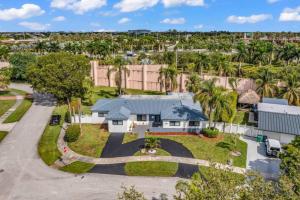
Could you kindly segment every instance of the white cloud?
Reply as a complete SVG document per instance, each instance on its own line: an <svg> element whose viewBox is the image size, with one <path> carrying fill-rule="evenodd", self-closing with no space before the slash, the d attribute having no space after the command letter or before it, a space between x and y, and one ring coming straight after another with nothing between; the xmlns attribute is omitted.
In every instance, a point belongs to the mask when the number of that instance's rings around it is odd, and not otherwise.
<svg viewBox="0 0 300 200"><path fill-rule="evenodd" d="M270 19L272 19L272 15L266 14L257 14L259 15L243 16L237 16L233 15L228 17L227 20L230 23L242 24L249 23L253 24Z"/></svg>
<svg viewBox="0 0 300 200"><path fill-rule="evenodd" d="M201 29L205 26L201 24L197 24L199 25L195 25L194 28L195 29Z"/></svg>
<svg viewBox="0 0 300 200"><path fill-rule="evenodd" d="M115 30L109 29L100 29L98 30L94 31L96 32L115 32Z"/></svg>
<svg viewBox="0 0 300 200"><path fill-rule="evenodd" d="M20 19L26 19L35 16L39 16L45 13L45 11L41 9L38 5L32 4L24 4L20 7L22 8L13 8L0 10L0 20L9 21L9 20Z"/></svg>
<svg viewBox="0 0 300 200"><path fill-rule="evenodd" d="M20 22L19 25L34 31L43 31L47 30L50 25L51 24L42 24L34 22L29 22L23 21L25 22Z"/></svg>
<svg viewBox="0 0 300 200"><path fill-rule="evenodd" d="M270 4L273 4L279 2L281 0L268 0L266 1Z"/></svg>
<svg viewBox="0 0 300 200"><path fill-rule="evenodd" d="M293 9L291 8L285 8L281 13L279 19L279 21L287 22L290 21L296 21L300 22L300 6L298 7Z"/></svg>
<svg viewBox="0 0 300 200"><path fill-rule="evenodd" d="M114 8L116 8L120 10L122 12L131 12L136 11L142 9L146 9L154 6L160 1L158 0L121 0L120 2L114 5Z"/></svg>
<svg viewBox="0 0 300 200"><path fill-rule="evenodd" d="M173 25L178 24L184 24L186 22L184 18L176 18L170 19L172 18L167 18L162 21L161 22L161 23L168 24L175 24Z"/></svg>
<svg viewBox="0 0 300 200"><path fill-rule="evenodd" d="M53 17L53 21L59 21L57 22L64 21L67 19L63 16L58 16L54 18Z"/></svg>
<svg viewBox="0 0 300 200"><path fill-rule="evenodd" d="M165 7L170 7L182 5L195 6L203 6L205 5L204 0L162 0L162 4L163 3Z"/></svg>
<svg viewBox="0 0 300 200"><path fill-rule="evenodd" d="M118 21L118 24L124 24L130 22L130 19L125 17L121 19Z"/></svg>
<svg viewBox="0 0 300 200"><path fill-rule="evenodd" d="M106 5L106 0L52 0L51 5L52 8L56 8L61 9L71 10L77 14L83 14L86 12L102 7Z"/></svg>

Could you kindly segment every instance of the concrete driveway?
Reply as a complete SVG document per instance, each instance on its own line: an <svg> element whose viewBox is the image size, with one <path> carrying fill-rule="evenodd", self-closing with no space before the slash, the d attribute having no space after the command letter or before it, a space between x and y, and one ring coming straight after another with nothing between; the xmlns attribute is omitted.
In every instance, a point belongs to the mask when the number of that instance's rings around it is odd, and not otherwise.
<svg viewBox="0 0 300 200"><path fill-rule="evenodd" d="M121 190L122 185L128 186L135 185L138 190L145 193L145 196L150 199L153 197L159 197L162 193L167 194L170 199L175 192L175 185L179 178L172 178L132 177L115 175L95 174L88 174L77 176L59 171L46 166L40 158L37 152L37 148L38 142L49 119L54 108L53 104L49 101L42 98L41 101L35 102L21 120L0 144L0 200L12 199L17 200L39 200L54 199L58 200L73 199L71 200L94 199L105 200L116 199L117 195Z"/></svg>
<svg viewBox="0 0 300 200"><path fill-rule="evenodd" d="M266 178L270 179L274 179L278 178L279 174L279 171L280 159L276 158L271 158L266 156L266 151L265 144L263 143L259 143L255 141L255 138L245 137L242 139L248 144L247 157L247 169L254 170L259 172Z"/></svg>

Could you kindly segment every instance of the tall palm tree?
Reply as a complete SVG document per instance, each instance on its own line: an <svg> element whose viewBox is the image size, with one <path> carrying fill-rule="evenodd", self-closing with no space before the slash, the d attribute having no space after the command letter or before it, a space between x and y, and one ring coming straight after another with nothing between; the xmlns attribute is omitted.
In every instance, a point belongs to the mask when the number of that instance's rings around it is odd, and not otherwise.
<svg viewBox="0 0 300 200"><path fill-rule="evenodd" d="M120 96L122 93L122 80L123 82L122 74L124 72L125 79L128 74L129 76L129 70L126 66L127 62L126 61L123 57L119 56L117 56L114 60L114 66L113 70L117 72L116 75L116 84L118 88L118 92ZM126 84L125 82L125 86L126 88Z"/></svg>
<svg viewBox="0 0 300 200"><path fill-rule="evenodd" d="M278 82L274 79L274 75L268 67L264 67L259 73L258 78L256 81L257 88L256 91L260 96L265 97L271 97L275 96L276 92L277 92L278 88L276 84Z"/></svg>
<svg viewBox="0 0 300 200"><path fill-rule="evenodd" d="M186 87L189 92L195 93L199 91L201 84L201 79L197 73L193 72L194 73L191 73L187 82L186 83Z"/></svg>
<svg viewBox="0 0 300 200"><path fill-rule="evenodd" d="M218 119L221 115L224 110L226 110L229 114L230 112L230 100L227 95L223 88L219 87L216 86L216 83L217 79L215 78L210 80L204 81L202 82L201 87L198 93L194 96L194 100L200 102L203 108L205 113L207 113L209 120L209 127L211 127L211 124L214 119Z"/></svg>
<svg viewBox="0 0 300 200"><path fill-rule="evenodd" d="M164 84L166 92L170 91L174 91L178 86L177 79L178 71L175 65L170 65L166 68L161 68L160 71L160 75L159 79L164 82Z"/></svg>
<svg viewBox="0 0 300 200"><path fill-rule="evenodd" d="M288 100L289 104L298 105L296 106L300 105L300 87L299 76L295 73L291 73L293 74L288 74L285 79L285 84L286 84L283 90L283 92L282 97Z"/></svg>
<svg viewBox="0 0 300 200"><path fill-rule="evenodd" d="M246 61L248 57L247 52L246 46L244 42L240 42L240 44L239 42L236 48L237 50L237 54L235 58L239 63L238 70L238 76L241 76L241 71L242 63Z"/></svg>

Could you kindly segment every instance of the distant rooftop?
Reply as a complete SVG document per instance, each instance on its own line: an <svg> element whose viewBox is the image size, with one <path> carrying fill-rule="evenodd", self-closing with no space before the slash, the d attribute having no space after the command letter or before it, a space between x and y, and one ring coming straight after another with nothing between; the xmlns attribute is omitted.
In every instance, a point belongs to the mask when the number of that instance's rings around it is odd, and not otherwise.
<svg viewBox="0 0 300 200"><path fill-rule="evenodd" d="M264 103L259 103L258 106L258 111L267 112L276 113L287 114L296 115L300 115L300 107L296 106L282 105L278 104Z"/></svg>
<svg viewBox="0 0 300 200"><path fill-rule="evenodd" d="M288 105L288 100L284 99L270 98L263 98L262 101L264 103L275 104L284 105Z"/></svg>

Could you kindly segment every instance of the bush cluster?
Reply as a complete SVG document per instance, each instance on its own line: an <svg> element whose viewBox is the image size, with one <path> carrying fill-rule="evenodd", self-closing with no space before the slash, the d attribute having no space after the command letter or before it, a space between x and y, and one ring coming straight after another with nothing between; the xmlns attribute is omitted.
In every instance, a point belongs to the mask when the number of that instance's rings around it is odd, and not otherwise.
<svg viewBox="0 0 300 200"><path fill-rule="evenodd" d="M212 138L216 138L218 136L219 132L219 130L214 128L204 128L203 130L203 134L207 137Z"/></svg>
<svg viewBox="0 0 300 200"><path fill-rule="evenodd" d="M78 125L70 125L66 131L66 133L64 137L64 140L67 142L73 142L77 141L80 135L80 126Z"/></svg>

